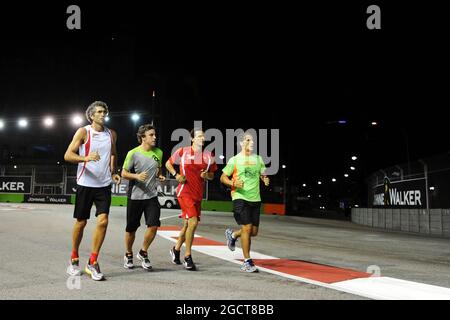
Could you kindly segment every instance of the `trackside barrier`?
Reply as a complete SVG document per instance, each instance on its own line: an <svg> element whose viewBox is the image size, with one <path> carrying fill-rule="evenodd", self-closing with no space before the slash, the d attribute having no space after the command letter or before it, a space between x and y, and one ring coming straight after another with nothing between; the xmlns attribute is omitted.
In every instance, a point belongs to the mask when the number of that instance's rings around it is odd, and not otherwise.
<svg viewBox="0 0 450 320"><path fill-rule="evenodd" d="M203 200L202 203L202 210L209 211L232 212L233 205L231 201L225 201ZM285 207L283 204L279 204L263 203L261 207L261 214L285 215ZM25 195L21 194L0 194L0 202L9 203L37 202L41 202L41 201L25 201ZM111 206L127 206L127 197L119 196L112 196L111 201ZM70 201L63 202L69 204L75 204L75 195L68 196ZM42 198L47 198L52 195L43 195ZM62 197L61 195L57 195L54 197ZM50 203L43 200L42 203ZM37 198L38 196L34 197Z"/></svg>
<svg viewBox="0 0 450 320"><path fill-rule="evenodd" d="M450 238L450 209L412 209L368 208L352 208L351 215L351 221L356 224L382 229L427 235L446 237Z"/></svg>

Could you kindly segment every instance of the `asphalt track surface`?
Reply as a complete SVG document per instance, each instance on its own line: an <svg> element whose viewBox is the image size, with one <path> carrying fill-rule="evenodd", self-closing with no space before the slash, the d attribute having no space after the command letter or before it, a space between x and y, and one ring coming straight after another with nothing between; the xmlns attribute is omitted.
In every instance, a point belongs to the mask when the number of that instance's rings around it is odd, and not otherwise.
<svg viewBox="0 0 450 320"><path fill-rule="evenodd" d="M194 251L193 256L198 268L195 272L185 270L182 266L172 264L168 253L173 243L160 235L156 237L149 250L149 254L154 270L149 272L139 267L129 271L123 267L125 216L126 207L112 207L107 234L99 258L101 268L106 277L106 281L93 281L85 273L75 283L66 273L71 247L71 235L73 224L73 205L19 204L0 203L0 299L45 299L96 300L100 299L153 300L291 300L341 300L368 299L362 295L357 295L265 272L251 274L240 271L239 265L210 255ZM378 266L382 276L422 283L450 289L450 240L375 230L343 221L284 216L262 215L260 233L252 242L252 251L274 257L366 272L369 266ZM225 243L224 230L228 227L237 227L231 213L217 212L204 212L196 234L217 242ZM90 253L92 232L95 226L95 218L90 218L80 248L80 262L83 267ZM162 226L181 226L181 221L178 217L179 211L162 209ZM143 238L143 226L137 230L134 252L138 251ZM236 251L240 253L239 242Z"/></svg>

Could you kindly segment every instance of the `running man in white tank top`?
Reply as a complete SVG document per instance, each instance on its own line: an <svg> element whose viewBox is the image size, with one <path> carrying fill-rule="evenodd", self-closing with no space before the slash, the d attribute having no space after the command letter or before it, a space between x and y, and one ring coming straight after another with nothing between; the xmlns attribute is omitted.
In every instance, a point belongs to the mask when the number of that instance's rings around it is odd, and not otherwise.
<svg viewBox="0 0 450 320"><path fill-rule="evenodd" d="M92 206L95 202L96 210L97 224L93 235L92 252L84 271L89 274L93 280L102 280L104 277L100 270L97 258L106 234L108 222L108 217L111 201L111 185L112 181L119 184L121 179L119 175L115 173L117 159L116 144L117 136L115 131L107 128L104 125L108 110L106 103L99 101L95 101L86 109L86 117L91 124L78 129L64 156L67 162L78 164L76 201L74 212L75 224L72 237L72 249L71 262L67 270L70 275L76 276L81 274L78 252L84 229L89 218Z"/></svg>

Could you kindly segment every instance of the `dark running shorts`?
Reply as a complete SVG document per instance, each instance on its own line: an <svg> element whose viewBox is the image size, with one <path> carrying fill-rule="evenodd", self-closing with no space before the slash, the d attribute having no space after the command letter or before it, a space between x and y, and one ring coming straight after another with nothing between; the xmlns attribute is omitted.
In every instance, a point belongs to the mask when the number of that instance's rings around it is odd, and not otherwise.
<svg viewBox="0 0 450 320"><path fill-rule="evenodd" d="M90 212L93 204L95 203L96 209L96 217L100 214L109 214L110 207L111 203L111 186L95 188L97 187L89 187L77 185L75 207L73 217L77 219L85 220L90 218Z"/></svg>
<svg viewBox="0 0 450 320"><path fill-rule="evenodd" d="M161 225L160 220L160 205L156 197L151 199L141 200L134 200L128 199L127 210L127 219L126 232L135 232L139 228L142 215L143 212L145 217L145 222L148 227L155 226L159 227Z"/></svg>
<svg viewBox="0 0 450 320"><path fill-rule="evenodd" d="M260 212L261 202L250 202L242 199L233 200L233 207L234 217L236 221L239 225L244 225L251 224L258 227L260 220Z"/></svg>

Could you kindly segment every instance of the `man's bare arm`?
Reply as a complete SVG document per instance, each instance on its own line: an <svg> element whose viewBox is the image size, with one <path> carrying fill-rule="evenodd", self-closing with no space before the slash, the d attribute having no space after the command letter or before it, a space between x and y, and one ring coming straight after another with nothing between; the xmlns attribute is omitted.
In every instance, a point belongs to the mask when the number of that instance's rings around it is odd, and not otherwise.
<svg viewBox="0 0 450 320"><path fill-rule="evenodd" d="M224 173L223 172L220 178L220 182L229 187L233 187L233 182L230 178L229 180L229 177Z"/></svg>
<svg viewBox="0 0 450 320"><path fill-rule="evenodd" d="M113 130L111 130L112 137L111 156L110 169L111 167L111 174L112 174L116 173L117 167L117 156L118 158L117 151L116 143L117 141L117 133Z"/></svg>
<svg viewBox="0 0 450 320"><path fill-rule="evenodd" d="M128 180L137 180L141 182L144 182L148 177L148 173L145 171L138 174L139 173L132 173L123 168L122 171L122 177Z"/></svg>
<svg viewBox="0 0 450 320"><path fill-rule="evenodd" d="M68 162L78 164L76 163L91 161L97 161L99 158L98 153L93 152L86 156L81 156L77 153L79 148L84 142L86 140L87 132L85 128L79 128L74 135L74 136L66 151L64 156L64 160Z"/></svg>
<svg viewBox="0 0 450 320"><path fill-rule="evenodd" d="M176 171L172 164L171 165L170 160L168 160L165 165L167 170L168 170L171 175L172 175L177 172ZM175 178L177 181L182 183L186 181L186 178L183 176L179 174L176 174Z"/></svg>

